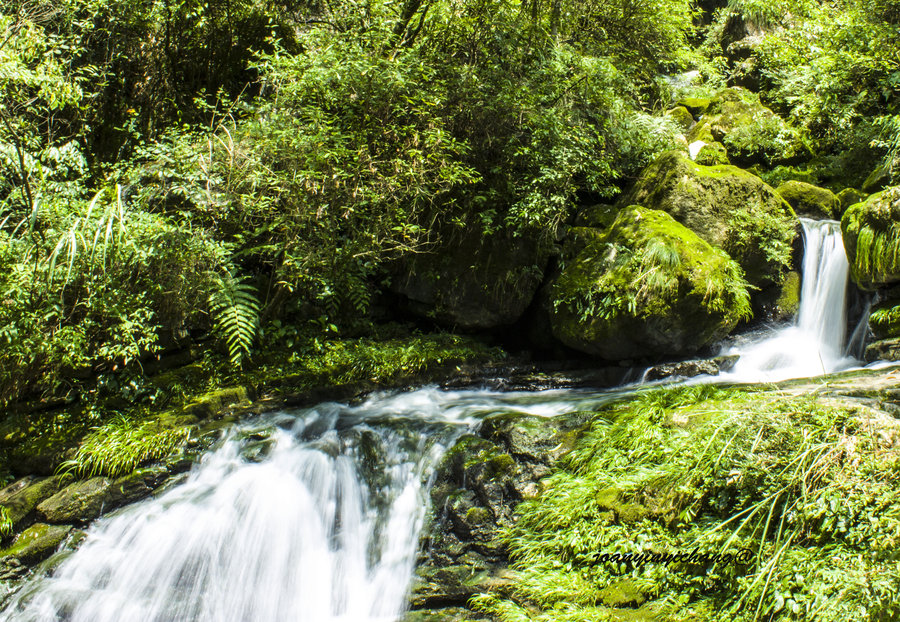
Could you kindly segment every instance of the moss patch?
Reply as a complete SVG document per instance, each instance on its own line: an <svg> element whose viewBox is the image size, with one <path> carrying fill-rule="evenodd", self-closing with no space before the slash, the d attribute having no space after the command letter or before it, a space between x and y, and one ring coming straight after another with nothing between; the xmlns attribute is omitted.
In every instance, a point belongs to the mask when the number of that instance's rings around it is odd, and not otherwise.
<svg viewBox="0 0 900 622"><path fill-rule="evenodd" d="M675 355L692 352L728 333L741 318L749 315L749 298L740 268L720 250L715 249L663 212L633 206L622 210L612 227L606 232L579 236L580 251L569 261L552 287L553 308L551 322L554 334L567 345L611 360L658 355Z"/></svg>
<svg viewBox="0 0 900 622"><path fill-rule="evenodd" d="M805 182L793 180L786 182L778 187L777 191L791 206L798 215L824 219L838 219L841 214L841 202L831 191Z"/></svg>
<svg viewBox="0 0 900 622"><path fill-rule="evenodd" d="M791 247L797 232L797 221L792 209L773 189L757 177L735 166L704 166L697 164L679 152L674 151L663 154L643 172L630 194L624 199L623 204L643 205L667 212L706 241L724 250L743 267L750 284L760 287L779 282L790 265Z"/></svg>
<svg viewBox="0 0 900 622"><path fill-rule="evenodd" d="M900 282L900 187L894 187L882 192L872 195L865 201L852 206L846 211L841 221L843 240L854 280L861 288L870 290Z"/></svg>

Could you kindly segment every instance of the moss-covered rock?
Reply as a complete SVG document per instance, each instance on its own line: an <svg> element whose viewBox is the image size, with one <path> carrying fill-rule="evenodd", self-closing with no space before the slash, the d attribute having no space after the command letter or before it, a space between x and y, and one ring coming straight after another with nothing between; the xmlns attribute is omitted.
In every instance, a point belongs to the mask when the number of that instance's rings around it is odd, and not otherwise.
<svg viewBox="0 0 900 622"><path fill-rule="evenodd" d="M851 206L842 217L841 224L844 245L851 268L853 279L862 289L872 290L900 282L900 219L900 186L893 187L871 196L864 202Z"/></svg>
<svg viewBox="0 0 900 622"><path fill-rule="evenodd" d="M670 118L680 127L685 131L689 130L694 125L695 121L693 116L687 108L683 106L678 106L666 112L666 116Z"/></svg>
<svg viewBox="0 0 900 622"><path fill-rule="evenodd" d="M869 325L875 338L878 339L884 339L900 337L900 300L895 299L884 301L874 306L869 318Z"/></svg>
<svg viewBox="0 0 900 622"><path fill-rule="evenodd" d="M552 329L555 336L570 347L611 360L690 354L729 333L741 319L749 314L749 297L740 267L723 252L713 247L664 212L632 206L622 210L612 227L606 232L585 232L584 238L590 240L564 268L552 287Z"/></svg>
<svg viewBox="0 0 900 622"><path fill-rule="evenodd" d="M51 497L72 481L73 476L67 474L42 478L29 476L11 484L0 492L0 505L6 508L14 528L18 528L28 516L32 514L40 503Z"/></svg>
<svg viewBox="0 0 900 622"><path fill-rule="evenodd" d="M437 248L396 263L390 289L407 298L409 311L445 326L466 330L484 330L512 324L523 315L541 284L552 246L549 240L543 240L538 233L521 235L501 234L485 235L479 231L448 230L442 233Z"/></svg>
<svg viewBox="0 0 900 622"><path fill-rule="evenodd" d="M841 211L841 204L839 199L829 190L800 181L793 180L786 182L778 187L777 191L791 206L798 215L824 219L836 219L840 217Z"/></svg>
<svg viewBox="0 0 900 622"><path fill-rule="evenodd" d="M788 161L804 149L798 132L771 110L761 104L757 96L741 87L733 87L717 93L700 122L691 131L687 140L706 140L705 136L711 136L714 141L722 142L727 148L732 160L740 165L763 164L771 166Z"/></svg>
<svg viewBox="0 0 900 622"><path fill-rule="evenodd" d="M777 319L785 319L796 315L799 311L800 305L801 283L801 277L798 272L792 271L787 274L779 290L779 295L775 303L775 308L774 313Z"/></svg>
<svg viewBox="0 0 900 622"><path fill-rule="evenodd" d="M730 164L730 162L726 148L722 143L713 141L702 146L694 159L697 164L707 166L726 165Z"/></svg>
<svg viewBox="0 0 900 622"><path fill-rule="evenodd" d="M642 205L667 212L706 241L724 250L742 266L750 283L758 287L780 282L783 274L790 267L792 243L799 230L797 219L790 206L777 192L757 177L735 166L701 166L679 152L671 151L663 154L645 170L622 204Z"/></svg>
<svg viewBox="0 0 900 622"><path fill-rule="evenodd" d="M869 196L868 194L859 190L852 188L846 188L838 192L836 196L841 205L842 213L854 204L862 202Z"/></svg>
<svg viewBox="0 0 900 622"><path fill-rule="evenodd" d="M893 338L875 341L867 345L864 357L867 362L884 361L900 361L900 338Z"/></svg>
<svg viewBox="0 0 900 622"><path fill-rule="evenodd" d="M37 506L37 512L49 523L71 523L75 522L84 523L97 518L109 503L113 493L112 480L105 477L97 477L73 483Z"/></svg>
<svg viewBox="0 0 900 622"><path fill-rule="evenodd" d="M704 114L711 104L711 99L700 97L688 97L682 99L677 102L677 105L685 108L694 115L699 115Z"/></svg>
<svg viewBox="0 0 900 622"><path fill-rule="evenodd" d="M11 546L0 551L0 558L9 557L15 558L24 564L34 564L45 559L51 555L67 537L71 530L71 525L50 525L39 523L28 528L18 536Z"/></svg>
<svg viewBox="0 0 900 622"><path fill-rule="evenodd" d="M254 398L253 392L246 387L230 387L212 391L196 399L184 408L184 413L177 414L186 414L201 419L206 419L216 416L231 407L248 407ZM169 420L165 424L188 425L193 421L187 420L183 421Z"/></svg>

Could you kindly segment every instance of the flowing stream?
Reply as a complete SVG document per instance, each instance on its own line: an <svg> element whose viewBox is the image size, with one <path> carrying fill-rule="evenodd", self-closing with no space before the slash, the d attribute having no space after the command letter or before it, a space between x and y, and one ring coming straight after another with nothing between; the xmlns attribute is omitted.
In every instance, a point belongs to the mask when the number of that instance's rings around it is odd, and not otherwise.
<svg viewBox="0 0 900 622"><path fill-rule="evenodd" d="M108 515L89 528L85 541L49 574L39 574L12 598L0 618L17 622L227 622L336 621L355 622L396 620L404 611L421 531L428 506L428 487L439 459L456 438L489 415L510 411L545 416L596 408L622 393L569 390L532 392L448 391L426 388L413 391L376 395L355 406L327 403L311 408L263 415L231 428L221 442L179 483L158 495ZM837 223L803 220L806 249L800 310L795 323L735 350L741 357L733 371L720 380L756 381L815 375L855 365L858 361L844 355L848 269Z"/></svg>
<svg viewBox="0 0 900 622"><path fill-rule="evenodd" d="M812 376L839 371L860 365L860 361L847 354L847 300L849 281L849 265L842 241L839 222L826 220L820 221L801 218L805 245L799 312L791 325L768 332L744 345L732 347L725 354L739 354L740 358L731 372L722 375L722 379L740 382L765 382Z"/></svg>
<svg viewBox="0 0 900 622"><path fill-rule="evenodd" d="M473 390L453 392L427 388L409 392L375 396L356 407L327 402L314 408L266 415L232 428L217 449L207 454L185 480L162 494L123 509L93 524L84 542L50 575L34 579L14 597L0 618L12 621L120 622L227 622L338 621L355 622L395 620L404 610L426 509L429 480L440 457L458 436L487 415L510 411L545 416L598 407L614 394L574 391L503 393Z"/></svg>

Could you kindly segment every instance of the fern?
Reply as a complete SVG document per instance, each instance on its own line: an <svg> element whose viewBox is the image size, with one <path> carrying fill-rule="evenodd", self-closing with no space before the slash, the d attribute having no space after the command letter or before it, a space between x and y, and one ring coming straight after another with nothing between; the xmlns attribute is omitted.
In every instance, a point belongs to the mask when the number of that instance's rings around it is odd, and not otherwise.
<svg viewBox="0 0 900 622"><path fill-rule="evenodd" d="M10 535L13 531L13 522L7 507L0 505L0 537Z"/></svg>
<svg viewBox="0 0 900 622"><path fill-rule="evenodd" d="M229 272L223 275L216 275L215 280L216 288L209 298L210 310L214 319L215 328L224 339L227 344L232 363L236 366L240 366L245 357L249 356L250 350L258 331L260 306L253 287L243 282L243 278L236 278Z"/></svg>

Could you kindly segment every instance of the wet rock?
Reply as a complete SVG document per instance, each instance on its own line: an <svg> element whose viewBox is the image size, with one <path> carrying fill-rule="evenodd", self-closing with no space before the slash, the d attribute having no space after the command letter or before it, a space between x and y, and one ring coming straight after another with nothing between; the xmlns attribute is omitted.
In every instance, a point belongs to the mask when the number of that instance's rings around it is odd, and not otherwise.
<svg viewBox="0 0 900 622"><path fill-rule="evenodd" d="M41 517L51 523L68 523L75 522L84 523L97 518L108 504L112 493L112 480L105 477L96 477L83 481L75 482L41 503L37 506L37 510Z"/></svg>
<svg viewBox="0 0 900 622"><path fill-rule="evenodd" d="M0 558L11 557L16 559L23 564L32 565L49 557L67 537L72 529L70 525L51 525L39 523L28 528L17 537L11 546L0 551Z"/></svg>
<svg viewBox="0 0 900 622"><path fill-rule="evenodd" d="M30 476L19 480L0 491L0 505L6 507L13 524L14 529L20 528L29 516L30 517L40 503L54 495L74 479L70 474L48 477L40 477Z"/></svg>
<svg viewBox="0 0 900 622"><path fill-rule="evenodd" d="M865 360L868 362L883 361L900 361L900 338L882 340L873 342L866 347L865 354Z"/></svg>
<svg viewBox="0 0 900 622"><path fill-rule="evenodd" d="M714 360L695 360L672 363L668 363L651 367L646 371L645 378L648 381L653 381L668 378L676 377L689 378L701 375L710 375L714 376L719 374L721 370L719 364Z"/></svg>

